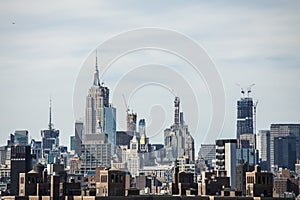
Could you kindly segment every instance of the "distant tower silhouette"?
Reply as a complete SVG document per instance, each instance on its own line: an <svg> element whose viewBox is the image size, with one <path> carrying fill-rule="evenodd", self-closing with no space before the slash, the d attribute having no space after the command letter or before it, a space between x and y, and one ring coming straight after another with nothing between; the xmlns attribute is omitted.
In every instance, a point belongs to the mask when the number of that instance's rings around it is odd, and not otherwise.
<svg viewBox="0 0 300 200"><path fill-rule="evenodd" d="M55 130L52 121L52 100L50 96L49 107L49 118L48 129L46 129L41 131L42 141L42 154L45 159L50 152L50 151L59 146L59 130Z"/></svg>
<svg viewBox="0 0 300 200"><path fill-rule="evenodd" d="M180 105L180 101L179 97L175 97L174 104L175 109L174 116L174 124L179 125L179 119L180 107L179 109Z"/></svg>

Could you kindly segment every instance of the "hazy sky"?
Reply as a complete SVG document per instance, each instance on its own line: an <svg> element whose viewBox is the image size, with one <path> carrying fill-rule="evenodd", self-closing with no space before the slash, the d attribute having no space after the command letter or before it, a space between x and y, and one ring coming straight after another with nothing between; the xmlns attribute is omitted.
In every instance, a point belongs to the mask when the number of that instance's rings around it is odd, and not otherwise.
<svg viewBox="0 0 300 200"><path fill-rule="evenodd" d="M47 128L48 123L49 95L53 100L53 122L55 127L61 131L61 143L69 145L69 136L74 133L74 122L78 116L74 117L73 108L73 94L78 75L83 66L89 63L91 74L94 66L94 51L96 47L109 38L122 32L145 27L156 27L174 30L186 35L200 44L214 62L223 81L226 97L226 111L224 127L220 137L224 138L235 137L236 125L236 101L240 96L240 91L235 82L245 86L255 83L252 96L258 100L257 129L268 129L271 123L284 122L300 123L300 53L300 2L296 0L292 1L279 1L275 0L265 1L202 1L172 1L167 2L155 1L56 1L2 1L0 8L0 89L1 93L0 114L0 132L3 145L10 134L19 129L27 129L33 138L40 139L40 130ZM170 71L176 71L184 77L188 77L192 88L198 83L203 90L197 103L199 107L199 118L185 112L185 120L196 140L197 153L202 138L195 136L206 133L210 121L211 113L210 97L202 80L197 80L179 59L166 53L148 50L131 54L120 60L102 77L112 92L118 82L122 77L122 67L158 63L175 67ZM150 117L148 106L155 112L160 109L156 104L163 105L169 101L169 107L165 106L164 117L164 126L168 127L173 121L173 97L160 88L152 86L132 99L130 106L137 112L139 118L156 120ZM162 102L150 103L151 96L160 94ZM162 133L153 137L154 142L162 142ZM125 107L117 108L118 115L124 116ZM196 134L194 126L200 119L200 128ZM181 104L184 112L184 103L189 101L184 97ZM125 127L122 119L118 127ZM90 74L90 85L94 75ZM87 94L82 94L83 101Z"/></svg>

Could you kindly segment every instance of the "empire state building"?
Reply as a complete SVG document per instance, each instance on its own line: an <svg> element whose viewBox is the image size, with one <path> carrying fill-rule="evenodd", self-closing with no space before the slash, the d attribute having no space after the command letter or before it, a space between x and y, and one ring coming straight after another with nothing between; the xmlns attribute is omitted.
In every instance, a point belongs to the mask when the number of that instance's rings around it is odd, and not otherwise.
<svg viewBox="0 0 300 200"><path fill-rule="evenodd" d="M88 91L88 95L86 96L85 119L85 128L84 141L81 147L81 160L82 158L81 172L85 174L91 171L95 172L96 167L103 166L110 167L110 162L111 158L115 151L116 137L116 110L109 102L109 89L105 85L100 83L98 66L97 63L97 55L96 57L96 61L93 84Z"/></svg>
<svg viewBox="0 0 300 200"><path fill-rule="evenodd" d="M96 63L94 75L94 79L93 84L89 90L86 99L85 120L85 133L88 134L96 134L97 126L100 126L101 131L103 132L104 130L105 117L104 116L104 107L109 107L109 88L100 83L98 66L97 65L97 56L96 58Z"/></svg>
<svg viewBox="0 0 300 200"><path fill-rule="evenodd" d="M96 60L94 76L93 84L88 91L88 95L86 96L85 119L85 136L89 135L103 133L108 135L108 141L111 145L111 150L112 156L115 152L116 140L116 108L112 106L109 102L109 88L102 83L100 83L98 66L97 59L96 55Z"/></svg>

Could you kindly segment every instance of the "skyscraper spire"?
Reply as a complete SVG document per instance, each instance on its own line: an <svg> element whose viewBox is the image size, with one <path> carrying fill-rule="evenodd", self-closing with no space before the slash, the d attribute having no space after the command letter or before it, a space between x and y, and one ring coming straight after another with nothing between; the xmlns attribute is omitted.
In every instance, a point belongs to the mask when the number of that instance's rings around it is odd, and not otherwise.
<svg viewBox="0 0 300 200"><path fill-rule="evenodd" d="M94 77L94 81L93 85L96 86L100 86L99 72L98 67L97 52L97 48L96 50L96 57L95 70Z"/></svg>
<svg viewBox="0 0 300 200"><path fill-rule="evenodd" d="M52 120L52 114L51 110L52 102L51 96L50 95L49 109L49 124L48 124L50 132L52 129L52 125L53 127Z"/></svg>

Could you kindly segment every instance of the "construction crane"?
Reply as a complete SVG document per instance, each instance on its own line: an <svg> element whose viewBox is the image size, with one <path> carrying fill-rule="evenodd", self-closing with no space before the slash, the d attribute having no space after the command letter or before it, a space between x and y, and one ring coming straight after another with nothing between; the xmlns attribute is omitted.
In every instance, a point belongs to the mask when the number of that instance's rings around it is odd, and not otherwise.
<svg viewBox="0 0 300 200"><path fill-rule="evenodd" d="M251 92L251 88L256 84L254 83L250 85L247 87L247 95L249 98L249 96Z"/></svg>
<svg viewBox="0 0 300 200"><path fill-rule="evenodd" d="M247 96L248 98L251 92L251 88L255 85L255 83L251 84L252 85L247 86L247 90L246 92L245 89L242 87L241 86L239 83L236 83L237 86L240 87L242 96L243 96L243 99L245 97L245 93L247 92Z"/></svg>
<svg viewBox="0 0 300 200"><path fill-rule="evenodd" d="M126 101L125 95L123 93L122 95L122 99L123 97L124 104L126 108L126 114L130 111L129 107Z"/></svg>
<svg viewBox="0 0 300 200"><path fill-rule="evenodd" d="M245 91L244 90L239 83L234 83L241 89L241 93L244 99Z"/></svg>

